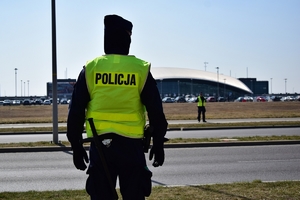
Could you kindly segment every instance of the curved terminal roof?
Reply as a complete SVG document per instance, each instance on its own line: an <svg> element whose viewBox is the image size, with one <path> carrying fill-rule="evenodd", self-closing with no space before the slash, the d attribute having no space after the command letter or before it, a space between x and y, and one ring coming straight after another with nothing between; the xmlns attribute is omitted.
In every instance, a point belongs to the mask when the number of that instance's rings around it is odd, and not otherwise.
<svg viewBox="0 0 300 200"><path fill-rule="evenodd" d="M209 81L218 83L217 82L217 73L193 69L183 68L162 67L152 67L151 70L150 70L154 78L154 79L158 80L169 79L195 79ZM225 84L239 89L249 93L253 93L244 83L237 79L230 76L222 75L224 74L219 74L219 83L223 83L224 85L224 79L226 79Z"/></svg>

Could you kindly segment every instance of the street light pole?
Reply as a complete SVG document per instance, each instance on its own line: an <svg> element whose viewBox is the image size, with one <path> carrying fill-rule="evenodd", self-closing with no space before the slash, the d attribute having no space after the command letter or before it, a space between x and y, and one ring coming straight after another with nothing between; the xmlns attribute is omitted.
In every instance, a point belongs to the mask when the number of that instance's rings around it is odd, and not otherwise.
<svg viewBox="0 0 300 200"><path fill-rule="evenodd" d="M287 94L286 83L287 85L287 78L283 79L285 80L285 94Z"/></svg>
<svg viewBox="0 0 300 200"><path fill-rule="evenodd" d="M29 95L29 80L27 80L28 86L28 97Z"/></svg>
<svg viewBox="0 0 300 200"><path fill-rule="evenodd" d="M204 62L205 66L204 65L205 68L205 72L206 70L206 64L208 64L208 62Z"/></svg>
<svg viewBox="0 0 300 200"><path fill-rule="evenodd" d="M217 98L218 100L219 94L219 67L216 67L217 71L217 96L218 94Z"/></svg>
<svg viewBox="0 0 300 200"><path fill-rule="evenodd" d="M22 85L23 81L21 79L20 89L21 87L21 97L22 95Z"/></svg>
<svg viewBox="0 0 300 200"><path fill-rule="evenodd" d="M225 86L226 84L226 79L224 79L224 96L225 100L226 98Z"/></svg>
<svg viewBox="0 0 300 200"><path fill-rule="evenodd" d="M25 87L26 80L25 82L24 80L24 96L26 96Z"/></svg>
<svg viewBox="0 0 300 200"><path fill-rule="evenodd" d="M271 95L272 93L272 77L271 79Z"/></svg>
<svg viewBox="0 0 300 200"><path fill-rule="evenodd" d="M19 69L15 68L14 71L15 69L15 96L17 96L17 70Z"/></svg>

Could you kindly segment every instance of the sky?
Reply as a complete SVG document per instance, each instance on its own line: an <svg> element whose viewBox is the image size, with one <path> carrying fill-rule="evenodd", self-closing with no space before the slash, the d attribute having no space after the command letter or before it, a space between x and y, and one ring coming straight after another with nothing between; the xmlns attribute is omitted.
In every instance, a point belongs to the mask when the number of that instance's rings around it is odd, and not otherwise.
<svg viewBox="0 0 300 200"><path fill-rule="evenodd" d="M79 73L87 61L104 54L103 45L103 37L104 29L103 20L105 15L112 14L117 14L133 23L132 40L130 54L152 63L152 68L159 67L170 67L194 69L213 72L217 73L217 66L219 69L219 73L237 78L255 78L259 81L269 81L270 93L300 93L300 0L294 0L176 0L154 0L150 1L118 0L107 1L93 0L56 0L57 73L57 79L63 79L68 78L77 79ZM9 96L46 95L46 82L52 82L52 45L51 0L0 0L0 7L0 96ZM204 62L208 63L205 68Z"/></svg>

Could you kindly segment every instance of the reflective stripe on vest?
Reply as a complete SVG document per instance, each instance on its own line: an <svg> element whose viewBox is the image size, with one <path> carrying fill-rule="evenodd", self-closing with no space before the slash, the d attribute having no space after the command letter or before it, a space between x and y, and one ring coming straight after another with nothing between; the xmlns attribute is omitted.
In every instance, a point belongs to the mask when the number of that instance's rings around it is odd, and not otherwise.
<svg viewBox="0 0 300 200"><path fill-rule="evenodd" d="M140 94L146 81L150 68L150 64L133 56L127 56L111 54L99 57L87 63L85 70L87 85L91 100L87 107L86 118L93 118L97 133L99 135L112 132L126 137L135 138L142 138L144 126L146 121L145 116L145 109L143 104L141 103ZM93 137L88 121L86 127L87 137Z"/></svg>

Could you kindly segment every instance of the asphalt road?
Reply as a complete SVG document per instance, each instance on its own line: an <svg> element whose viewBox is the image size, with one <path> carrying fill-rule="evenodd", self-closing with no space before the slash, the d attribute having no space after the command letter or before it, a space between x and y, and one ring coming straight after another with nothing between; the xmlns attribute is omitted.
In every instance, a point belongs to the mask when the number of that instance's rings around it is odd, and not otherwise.
<svg viewBox="0 0 300 200"><path fill-rule="evenodd" d="M236 137L260 136L270 136L274 135L278 136L283 135L300 135L300 127L290 128L266 128L244 129L222 129L206 130L202 130L176 131L168 131L166 135L167 138L221 138L225 137L229 138ZM26 142L49 141L49 142L53 140L53 134L26 134L22 135L14 134L9 135L0 135L0 143L11 143ZM66 134L59 134L59 141L67 141ZM87 137L84 133L82 137Z"/></svg>
<svg viewBox="0 0 300 200"><path fill-rule="evenodd" d="M148 160L148 165L153 173L152 181L154 185L187 185L200 184L223 183L258 180L267 181L292 180L300 180L300 145L286 145L282 146L260 146L238 147L217 147L195 148L171 149L166 149L166 157L165 164L161 167L157 168L153 168ZM35 190L40 191L51 190L74 189L84 189L87 176L84 172L75 169L72 163L72 157L71 152L61 152L16 153L0 153L0 192L7 191L24 191Z"/></svg>

